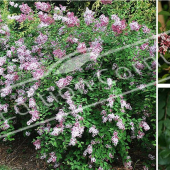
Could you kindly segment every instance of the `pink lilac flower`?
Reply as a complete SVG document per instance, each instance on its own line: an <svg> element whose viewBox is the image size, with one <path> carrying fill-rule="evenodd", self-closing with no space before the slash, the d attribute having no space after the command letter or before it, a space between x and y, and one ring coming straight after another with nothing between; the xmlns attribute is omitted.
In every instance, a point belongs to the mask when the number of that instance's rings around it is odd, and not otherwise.
<svg viewBox="0 0 170 170"><path fill-rule="evenodd" d="M109 22L109 18L107 17L103 14L99 17L101 24L101 26L107 26Z"/></svg>
<svg viewBox="0 0 170 170"><path fill-rule="evenodd" d="M156 61L153 61L152 64L152 69L155 70L156 68Z"/></svg>
<svg viewBox="0 0 170 170"><path fill-rule="evenodd" d="M39 117L40 113L35 109L31 111L28 112L32 115L32 118L30 118L34 121L37 121L35 120L39 119Z"/></svg>
<svg viewBox="0 0 170 170"><path fill-rule="evenodd" d="M21 46L24 45L24 40L25 39L21 38L17 41L15 41L15 43L17 46Z"/></svg>
<svg viewBox="0 0 170 170"><path fill-rule="evenodd" d="M42 45L43 44L48 40L48 36L47 35L43 35L41 32L40 34L35 41L37 43Z"/></svg>
<svg viewBox="0 0 170 170"><path fill-rule="evenodd" d="M148 47L148 43L143 43L145 44L141 45L140 49L143 50L147 49Z"/></svg>
<svg viewBox="0 0 170 170"><path fill-rule="evenodd" d="M0 34L6 34L6 32L4 30L0 29Z"/></svg>
<svg viewBox="0 0 170 170"><path fill-rule="evenodd" d="M80 91L82 93L87 94L88 90L85 90L85 83L83 79L81 77L79 81L79 82L75 84L75 89Z"/></svg>
<svg viewBox="0 0 170 170"><path fill-rule="evenodd" d="M36 107L36 103L34 98L30 98L29 101L29 108L35 108Z"/></svg>
<svg viewBox="0 0 170 170"><path fill-rule="evenodd" d="M12 54L13 53L9 50L8 49L6 56L7 54L7 57L11 58Z"/></svg>
<svg viewBox="0 0 170 170"><path fill-rule="evenodd" d="M137 139L139 139L144 138L142 137L146 134L140 131L138 131Z"/></svg>
<svg viewBox="0 0 170 170"><path fill-rule="evenodd" d="M45 12L49 12L51 9L51 5L49 3L41 2L35 2L36 9L41 10Z"/></svg>
<svg viewBox="0 0 170 170"><path fill-rule="evenodd" d="M48 102L51 103L55 100L54 99L52 96L48 96L47 99Z"/></svg>
<svg viewBox="0 0 170 170"><path fill-rule="evenodd" d="M122 99L121 100L121 108L125 108L124 107L127 109L132 110L132 109L129 103L126 103L126 101Z"/></svg>
<svg viewBox="0 0 170 170"><path fill-rule="evenodd" d="M101 0L101 3L104 4L112 4L112 0Z"/></svg>
<svg viewBox="0 0 170 170"><path fill-rule="evenodd" d="M61 89L68 85L69 85L72 80L72 76L67 76L66 78L62 78L58 81L56 83L57 86Z"/></svg>
<svg viewBox="0 0 170 170"><path fill-rule="evenodd" d="M107 78L107 83L110 88L111 88L111 87L113 83L112 79L111 78Z"/></svg>
<svg viewBox="0 0 170 170"><path fill-rule="evenodd" d="M44 126L40 126L37 131L37 133L41 136L44 132Z"/></svg>
<svg viewBox="0 0 170 170"><path fill-rule="evenodd" d="M63 122L65 119L66 114L67 115L61 108L58 113L56 115L56 120L60 122Z"/></svg>
<svg viewBox="0 0 170 170"><path fill-rule="evenodd" d="M10 81L15 81L19 79L19 77L17 73L17 72L12 73L14 74L10 74L4 75L4 79L5 78Z"/></svg>
<svg viewBox="0 0 170 170"><path fill-rule="evenodd" d="M108 118L104 116L102 116L102 122L105 123L107 122Z"/></svg>
<svg viewBox="0 0 170 170"><path fill-rule="evenodd" d="M44 23L44 24L48 24L49 25L53 23L54 23L54 19L52 18L50 18L52 17L47 14L39 14L40 21Z"/></svg>
<svg viewBox="0 0 170 170"><path fill-rule="evenodd" d="M8 3L12 6L14 6L14 2L9 1L11 2Z"/></svg>
<svg viewBox="0 0 170 170"><path fill-rule="evenodd" d="M49 25L49 24L42 22L36 27L39 28L48 27Z"/></svg>
<svg viewBox="0 0 170 170"><path fill-rule="evenodd" d="M131 127L132 125L131 130L134 131L134 123L132 122L130 122Z"/></svg>
<svg viewBox="0 0 170 170"><path fill-rule="evenodd" d="M34 19L32 15L30 16L29 16L25 14L20 14L19 16L15 16L15 18L13 18L17 20L15 21L22 22L23 22L28 19L29 20L33 20Z"/></svg>
<svg viewBox="0 0 170 170"><path fill-rule="evenodd" d="M31 88L27 91L28 97L32 97L34 95L35 91L35 89L33 88Z"/></svg>
<svg viewBox="0 0 170 170"><path fill-rule="evenodd" d="M66 8L66 6L61 6L63 5L59 4L61 11L64 11L62 12L66 11L67 6Z"/></svg>
<svg viewBox="0 0 170 170"><path fill-rule="evenodd" d="M12 94L12 88L9 84L9 86L4 87L6 88L1 89L1 97L4 97L10 94L11 92Z"/></svg>
<svg viewBox="0 0 170 170"><path fill-rule="evenodd" d="M144 84L142 84L136 87L141 90L142 90L147 86Z"/></svg>
<svg viewBox="0 0 170 170"><path fill-rule="evenodd" d="M108 113L104 110L102 110L100 114L106 116L107 114Z"/></svg>
<svg viewBox="0 0 170 170"><path fill-rule="evenodd" d="M0 57L0 66L3 66L6 62L6 57Z"/></svg>
<svg viewBox="0 0 170 170"><path fill-rule="evenodd" d="M9 125L7 120L6 119L2 125L1 129L4 130L6 130L11 126Z"/></svg>
<svg viewBox="0 0 170 170"><path fill-rule="evenodd" d="M112 30L118 34L121 34L124 29L125 31L126 25L126 21L124 20L120 20L120 18L116 15L112 15L111 18L113 20L115 20L114 24L112 24Z"/></svg>
<svg viewBox="0 0 170 170"><path fill-rule="evenodd" d="M139 126L143 128L144 128L145 131L148 131L150 128L148 124L144 121L141 121L140 125Z"/></svg>
<svg viewBox="0 0 170 170"><path fill-rule="evenodd" d="M117 125L119 129L125 130L125 127L122 121L122 119L119 119L116 125Z"/></svg>
<svg viewBox="0 0 170 170"><path fill-rule="evenodd" d="M62 22L67 23L65 24L69 27L79 26L79 22L80 22L78 18L76 16L75 17L73 12L68 12L67 15L67 17L62 17Z"/></svg>
<svg viewBox="0 0 170 170"><path fill-rule="evenodd" d="M79 53L86 53L87 50L86 45L84 42L83 43L79 43L77 49Z"/></svg>
<svg viewBox="0 0 170 170"><path fill-rule="evenodd" d="M90 56L91 54L90 58L95 61L96 61L98 56L99 56L103 49L102 44L102 42L98 42L100 41L96 39L94 42L90 42L89 45L90 43L90 52L91 50Z"/></svg>
<svg viewBox="0 0 170 170"><path fill-rule="evenodd" d="M86 156L87 154L87 153L91 155L93 151L93 149L92 145L88 145L87 149L84 151L83 156Z"/></svg>
<svg viewBox="0 0 170 170"><path fill-rule="evenodd" d="M3 110L6 114L8 111L8 109L9 105L7 104L1 105L0 103L0 111L2 111Z"/></svg>
<svg viewBox="0 0 170 170"><path fill-rule="evenodd" d="M135 67L140 70L144 69L144 65L142 63L138 62L136 62Z"/></svg>
<svg viewBox="0 0 170 170"><path fill-rule="evenodd" d="M98 170L103 170L103 168L101 167L99 167Z"/></svg>
<svg viewBox="0 0 170 170"><path fill-rule="evenodd" d="M117 146L118 142L118 135L117 137L118 133L115 131L113 134L112 139L111 137L112 143L115 145L113 146Z"/></svg>
<svg viewBox="0 0 170 170"><path fill-rule="evenodd" d="M76 122L72 128L71 131L72 138L81 137L83 132L84 132L84 126L80 126L80 123L78 122Z"/></svg>
<svg viewBox="0 0 170 170"><path fill-rule="evenodd" d="M6 69L0 67L0 75L3 75L4 74L4 70Z"/></svg>
<svg viewBox="0 0 170 170"><path fill-rule="evenodd" d="M16 68L16 65L10 65L12 66L7 66L7 71L9 74L13 73Z"/></svg>
<svg viewBox="0 0 170 170"><path fill-rule="evenodd" d="M143 33L150 33L150 29L148 27L144 26L143 27Z"/></svg>
<svg viewBox="0 0 170 170"><path fill-rule="evenodd" d="M139 30L141 27L142 26L137 23L139 22L132 21L129 25L131 29L131 30L138 31L139 31Z"/></svg>
<svg viewBox="0 0 170 170"><path fill-rule="evenodd" d="M58 13L54 13L53 18L53 19L58 21L59 20L63 20L64 16L63 18L63 14L61 10L57 7L53 10L56 10L57 12ZM65 19L68 20L68 18Z"/></svg>
<svg viewBox="0 0 170 170"><path fill-rule="evenodd" d="M129 161L124 163L124 167L128 169L133 169L132 164L131 166L132 162L133 161Z"/></svg>
<svg viewBox="0 0 170 170"><path fill-rule="evenodd" d="M111 107L109 108L112 108L115 100L114 97L114 95L110 95L108 99L106 100L110 103L106 104Z"/></svg>
<svg viewBox="0 0 170 170"><path fill-rule="evenodd" d="M97 162L96 161L96 160L93 156L91 159L91 163Z"/></svg>
<svg viewBox="0 0 170 170"><path fill-rule="evenodd" d="M34 144L36 148L35 147L36 150L41 148L41 142L38 138L35 142L32 143Z"/></svg>
<svg viewBox="0 0 170 170"><path fill-rule="evenodd" d="M36 70L36 71L32 73L33 77L37 80L43 77L44 75L44 70L43 69L40 69Z"/></svg>
<svg viewBox="0 0 170 170"><path fill-rule="evenodd" d="M50 91L54 91L55 89L55 87L53 86L51 86L46 90Z"/></svg>
<svg viewBox="0 0 170 170"><path fill-rule="evenodd" d="M14 6L16 9L18 6L18 4L16 2Z"/></svg>
<svg viewBox="0 0 170 170"><path fill-rule="evenodd" d="M64 50L58 49L54 51L53 52L54 56L60 58L61 58L66 55L66 51Z"/></svg>
<svg viewBox="0 0 170 170"><path fill-rule="evenodd" d="M109 157L113 159L115 157L110 153L109 152Z"/></svg>
<svg viewBox="0 0 170 170"><path fill-rule="evenodd" d="M20 9L22 13L26 14L30 14L28 13L32 12L32 10L28 5L23 3L23 4L19 6Z"/></svg>
<svg viewBox="0 0 170 170"><path fill-rule="evenodd" d="M54 130L50 133L52 134L50 135L57 136L61 133L63 132L63 127L56 127L52 129Z"/></svg>
<svg viewBox="0 0 170 170"><path fill-rule="evenodd" d="M93 138L94 137L100 132L95 128L97 127L93 126L89 129L89 133L92 133Z"/></svg>
<svg viewBox="0 0 170 170"><path fill-rule="evenodd" d="M26 98L25 98L21 96L22 97L18 97L15 101L18 105L21 105L25 103L26 102Z"/></svg>
<svg viewBox="0 0 170 170"><path fill-rule="evenodd" d="M71 138L70 141L69 145L75 146L77 142L76 138Z"/></svg>
<svg viewBox="0 0 170 170"><path fill-rule="evenodd" d="M47 163L54 162L56 162L57 156L56 157L54 152L50 152L52 153L49 153L50 157L47 161Z"/></svg>
<svg viewBox="0 0 170 170"><path fill-rule="evenodd" d="M88 9L90 8L86 7L86 11L84 13L84 20L87 25L89 25L94 22L94 16L95 12L94 12Z"/></svg>
<svg viewBox="0 0 170 170"><path fill-rule="evenodd" d="M120 116L116 116L112 113L113 114L108 114L108 121L111 122L113 120L118 121L119 117Z"/></svg>
<svg viewBox="0 0 170 170"><path fill-rule="evenodd" d="M35 61L31 62L26 62L23 64L22 65L23 69L28 70L35 70L39 68L40 67L40 63Z"/></svg>
<svg viewBox="0 0 170 170"><path fill-rule="evenodd" d="M67 38L67 42L69 42L73 44L74 43L78 43L78 39L73 37L74 36L70 36Z"/></svg>
<svg viewBox="0 0 170 170"><path fill-rule="evenodd" d="M150 47L149 52L151 56L155 56L156 50L156 41L153 46ZM160 49L159 48L159 50L160 50ZM164 50L164 52L165 52L165 51Z"/></svg>

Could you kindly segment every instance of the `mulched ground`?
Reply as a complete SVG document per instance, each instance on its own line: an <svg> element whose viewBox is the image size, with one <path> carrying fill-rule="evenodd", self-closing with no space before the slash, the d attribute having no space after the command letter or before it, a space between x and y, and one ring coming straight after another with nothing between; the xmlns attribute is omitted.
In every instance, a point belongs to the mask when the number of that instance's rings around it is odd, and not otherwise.
<svg viewBox="0 0 170 170"><path fill-rule="evenodd" d="M0 165L5 165L12 169L13 170L49 170L51 169L47 167L47 163L43 160L37 159L36 157L36 153L34 147L28 140L28 138L23 139L19 139L19 138L9 143L3 142L0 143ZM132 157L134 170L142 170L143 168L143 161L149 158L144 158L139 150L135 148L133 150L133 147L129 155ZM125 170L125 169L121 163L119 164L118 162L119 165L116 164L113 168L115 170Z"/></svg>

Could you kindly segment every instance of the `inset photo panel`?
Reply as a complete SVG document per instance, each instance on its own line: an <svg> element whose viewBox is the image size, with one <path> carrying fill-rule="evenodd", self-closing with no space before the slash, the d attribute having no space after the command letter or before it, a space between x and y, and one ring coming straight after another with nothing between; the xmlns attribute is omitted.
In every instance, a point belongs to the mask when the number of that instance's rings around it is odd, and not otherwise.
<svg viewBox="0 0 170 170"><path fill-rule="evenodd" d="M158 91L158 160L159 170L170 170L170 88L159 88Z"/></svg>
<svg viewBox="0 0 170 170"><path fill-rule="evenodd" d="M158 34L159 32L158 39L158 81L159 79L158 83L161 84L170 84L170 1L159 1L158 4Z"/></svg>

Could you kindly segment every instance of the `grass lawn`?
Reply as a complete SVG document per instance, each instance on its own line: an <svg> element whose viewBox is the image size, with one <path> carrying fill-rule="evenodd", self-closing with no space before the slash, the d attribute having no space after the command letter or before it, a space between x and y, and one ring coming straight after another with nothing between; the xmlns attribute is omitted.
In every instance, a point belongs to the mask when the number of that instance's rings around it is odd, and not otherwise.
<svg viewBox="0 0 170 170"><path fill-rule="evenodd" d="M0 165L0 170L12 170L6 166L2 165Z"/></svg>

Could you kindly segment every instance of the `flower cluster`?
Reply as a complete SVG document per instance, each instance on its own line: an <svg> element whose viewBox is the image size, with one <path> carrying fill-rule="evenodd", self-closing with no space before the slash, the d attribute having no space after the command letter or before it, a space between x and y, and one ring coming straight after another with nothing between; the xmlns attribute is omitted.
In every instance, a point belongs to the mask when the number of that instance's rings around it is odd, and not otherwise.
<svg viewBox="0 0 170 170"><path fill-rule="evenodd" d="M124 20L120 20L120 19L117 15L113 15L112 14L111 19L115 21L113 25L112 26L112 30L118 34L121 34L124 29L125 31L126 25L126 21Z"/></svg>
<svg viewBox="0 0 170 170"><path fill-rule="evenodd" d="M119 134L115 131L113 134L112 138L111 139L115 147L116 145L117 147L118 142L118 138L119 139L117 135Z"/></svg>
<svg viewBox="0 0 170 170"><path fill-rule="evenodd" d="M165 33L163 33L159 35L158 40L159 48L159 52L164 55L165 55L165 54L170 46L170 36L169 36Z"/></svg>

